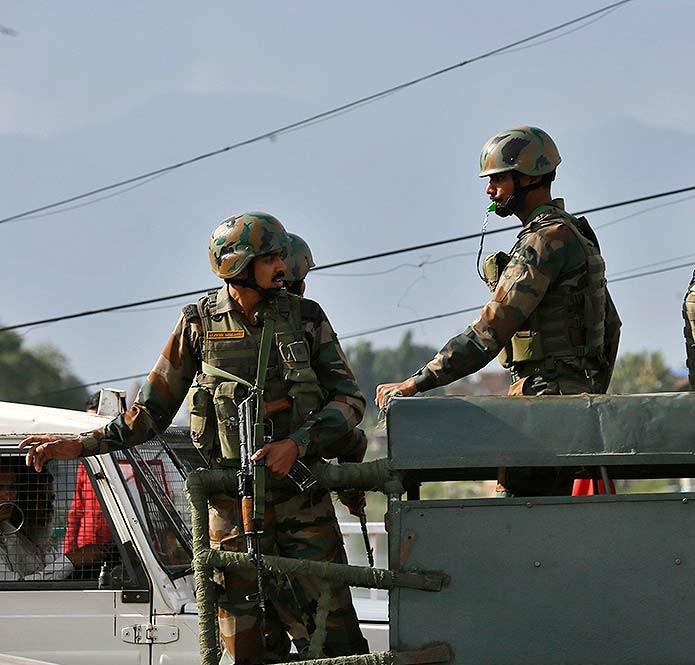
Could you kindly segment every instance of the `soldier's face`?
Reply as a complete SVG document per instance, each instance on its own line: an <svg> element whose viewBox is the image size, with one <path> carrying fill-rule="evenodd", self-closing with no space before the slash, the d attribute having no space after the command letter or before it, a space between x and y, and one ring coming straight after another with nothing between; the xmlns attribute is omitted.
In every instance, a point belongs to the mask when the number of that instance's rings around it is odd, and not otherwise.
<svg viewBox="0 0 695 665"><path fill-rule="evenodd" d="M284 285L284 281L286 266L282 258L281 252L274 253L262 256L254 260L255 280L259 287L266 289L282 288Z"/></svg>
<svg viewBox="0 0 695 665"><path fill-rule="evenodd" d="M489 176L489 181L486 190L486 194L494 201L499 204L506 202L514 193L514 183L511 172L504 172Z"/></svg>

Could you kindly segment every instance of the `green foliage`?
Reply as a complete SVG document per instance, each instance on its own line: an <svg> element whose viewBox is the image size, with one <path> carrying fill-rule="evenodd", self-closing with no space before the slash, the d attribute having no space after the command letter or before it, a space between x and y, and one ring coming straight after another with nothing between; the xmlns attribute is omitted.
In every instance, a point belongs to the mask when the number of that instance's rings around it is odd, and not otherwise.
<svg viewBox="0 0 695 665"><path fill-rule="evenodd" d="M54 347L46 345L30 349L24 348L22 338L13 331L0 332L0 400L83 410L87 394L84 388L66 389L81 384L80 380L70 372L66 358Z"/></svg>
<svg viewBox="0 0 695 665"><path fill-rule="evenodd" d="M360 340L353 346L346 348L346 353L359 385L367 401L367 409L364 422L367 426L373 425L377 420L378 411L374 403L376 386L382 383L401 381L408 377L415 371L431 360L437 351L434 347L412 344L412 331L407 331L398 346L393 348L374 349L370 341Z"/></svg>
<svg viewBox="0 0 695 665"><path fill-rule="evenodd" d="M667 365L662 351L645 351L638 353L626 353L621 355L616 364L610 385L609 392L615 394L624 394L662 392L675 390L676 380Z"/></svg>

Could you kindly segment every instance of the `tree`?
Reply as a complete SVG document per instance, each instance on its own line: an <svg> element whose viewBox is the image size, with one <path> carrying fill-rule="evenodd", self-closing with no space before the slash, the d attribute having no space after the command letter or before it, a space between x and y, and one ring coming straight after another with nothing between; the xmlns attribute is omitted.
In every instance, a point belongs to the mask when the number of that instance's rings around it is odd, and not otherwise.
<svg viewBox="0 0 695 665"><path fill-rule="evenodd" d="M388 382L400 381L409 376L419 368L432 359L437 350L433 347L413 344L411 331L406 331L399 345L395 348L374 349L369 341L360 340L353 346L346 348L346 353L361 389L367 401L367 410L365 416L365 423L368 427L376 422L378 411L373 401L377 385ZM432 390L429 394L435 394Z"/></svg>
<svg viewBox="0 0 695 665"><path fill-rule="evenodd" d="M610 385L609 393L617 394L646 393L657 392L666 392L674 390L676 385L676 380L667 365L662 351L645 351L638 353L627 353L620 356L616 364Z"/></svg>
<svg viewBox="0 0 695 665"><path fill-rule="evenodd" d="M75 375L70 372L67 360L58 350L47 344L30 349L24 348L22 338L13 331L0 332L0 400L83 410L87 394L83 387L72 388L82 383Z"/></svg>

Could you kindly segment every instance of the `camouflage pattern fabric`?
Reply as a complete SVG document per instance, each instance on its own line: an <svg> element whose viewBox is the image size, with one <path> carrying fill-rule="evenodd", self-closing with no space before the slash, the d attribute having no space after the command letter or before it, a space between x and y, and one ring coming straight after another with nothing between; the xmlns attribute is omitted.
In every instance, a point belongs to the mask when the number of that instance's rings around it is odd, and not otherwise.
<svg viewBox="0 0 695 665"><path fill-rule="evenodd" d="M685 325L684 332L686 343L686 349L687 365L689 372L689 382L691 390L695 390L695 271L684 300L683 309L683 314Z"/></svg>
<svg viewBox="0 0 695 665"><path fill-rule="evenodd" d="M183 401L200 367L199 353L202 328L195 320L189 322L182 313L160 356L141 388L132 407L104 427L82 436L83 456L102 454L131 447L145 441L162 432L168 427ZM365 403L333 328L321 309L317 307L318 319L304 321L303 335L310 347L312 367L315 371L321 386L328 396L322 409L288 435L299 447L301 456L332 458L338 455L337 444L346 438L362 419ZM261 326L247 319L224 285L218 294L218 311L235 308L239 317L244 319L248 333L260 339Z"/></svg>
<svg viewBox="0 0 695 665"><path fill-rule="evenodd" d="M202 341L202 326L199 319L182 314L153 369L141 388L132 407L104 427L82 436L83 456L106 453L137 445L164 431L172 421L200 368ZM342 454L353 455L364 443L354 431L363 416L365 402L330 323L317 304L314 317L303 321L302 335L310 349L311 365L326 396L324 407L288 435L297 443L302 456L331 458ZM284 482L269 483L266 495L266 552L319 560L344 561L342 541L329 496L312 493L299 495ZM240 579L226 586L232 600L221 603L220 616L224 639L229 651L238 657L237 663L258 663L264 657L256 604L243 599L255 589L255 577L252 581ZM368 647L360 631L348 587L335 588L329 621L329 638L325 645L337 654L363 653ZM313 607L315 590L310 583L302 583L301 588L307 599L301 604L280 595L269 611L267 643L280 653L287 647L285 628L291 629L294 641L307 640L308 630L298 607ZM211 525L213 540L223 547L245 547L236 497L216 497L211 503ZM224 285L217 295L217 311L235 308L235 316L242 318L247 335L260 338L261 325L246 318Z"/></svg>
<svg viewBox="0 0 695 665"><path fill-rule="evenodd" d="M561 161L558 150L553 140L545 131L536 127L523 126L500 132L489 139L483 147L480 157L480 177L485 177L498 173L514 171L531 176L539 176L554 171Z"/></svg>
<svg viewBox="0 0 695 665"><path fill-rule="evenodd" d="M213 232L209 241L209 255L212 272L222 279L234 277L246 267L253 258L281 250L286 250L289 240L282 224L272 215L262 212L248 212L225 219Z"/></svg>
<svg viewBox="0 0 695 665"><path fill-rule="evenodd" d="M581 285L586 279L586 265L587 259L583 245L572 230L562 223L545 223L535 230L533 214L524 226L511 253L511 259L501 276L492 298L475 321L462 333L448 341L432 360L413 376L419 392L447 384L477 371L489 363L527 323L530 317L543 301L550 288L559 282ZM584 359L563 358L559 361L531 363L527 368L516 363L511 369L515 379L535 372L551 382L560 371L563 375L574 375L580 378L589 372L593 380L592 392L605 392L616 358L621 323L606 289L606 308L604 325L603 360L593 366ZM563 200L555 198L551 205L564 210Z"/></svg>
<svg viewBox="0 0 695 665"><path fill-rule="evenodd" d="M285 580L276 580L270 586L271 607L265 622L265 645L261 635L261 618L256 600L246 600L256 592L255 572L245 574L235 571L222 573L225 591L219 598L221 640L237 665L255 665L262 662L285 662L289 646L283 627L289 627L293 640L299 651L308 646L319 597L319 581L312 578L296 578L290 587ZM328 491L322 490L300 494L267 490L263 543L263 552L295 558L342 563L348 562ZM324 651L327 657L367 653L368 646L361 632L348 587L336 584L332 590L327 625L327 634ZM211 499L210 534L212 547L229 551L244 552L246 547L241 518L240 501L235 497L216 496Z"/></svg>

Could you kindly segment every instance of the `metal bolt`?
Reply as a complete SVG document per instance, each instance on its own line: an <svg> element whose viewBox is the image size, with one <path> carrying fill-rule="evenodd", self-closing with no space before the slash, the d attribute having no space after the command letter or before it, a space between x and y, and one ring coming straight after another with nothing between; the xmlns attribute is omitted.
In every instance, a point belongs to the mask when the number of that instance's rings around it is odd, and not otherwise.
<svg viewBox="0 0 695 665"><path fill-rule="evenodd" d="M217 457L216 460L217 463L221 463L222 462L222 458L221 457Z"/></svg>
<svg viewBox="0 0 695 665"><path fill-rule="evenodd" d="M542 565L540 561L536 560L535 562L534 560L534 566L537 568L541 567L541 565Z"/></svg>
<svg viewBox="0 0 695 665"><path fill-rule="evenodd" d="M687 504L688 502L688 498L683 498L682 501L683 504Z"/></svg>
<svg viewBox="0 0 695 665"><path fill-rule="evenodd" d="M530 502L528 502L525 504L527 508L532 508L533 506L534 505Z"/></svg>
<svg viewBox="0 0 695 665"><path fill-rule="evenodd" d="M682 561L680 558L676 558L675 560L675 564L677 565L681 565Z"/></svg>

